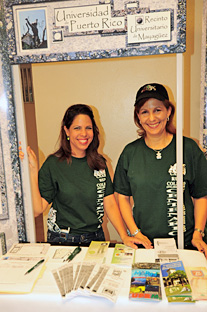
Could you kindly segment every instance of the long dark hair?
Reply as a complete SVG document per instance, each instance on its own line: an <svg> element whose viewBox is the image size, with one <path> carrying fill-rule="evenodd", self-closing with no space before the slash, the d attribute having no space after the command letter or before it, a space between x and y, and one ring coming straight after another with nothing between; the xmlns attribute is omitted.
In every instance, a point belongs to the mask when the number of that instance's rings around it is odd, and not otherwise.
<svg viewBox="0 0 207 312"><path fill-rule="evenodd" d="M134 111L134 121L138 129L137 131L140 137L144 137L146 136L146 132L140 123L138 116L138 114L141 108L149 98L143 98L145 99L141 99L135 106ZM162 102L168 111L169 107L171 107L171 113L169 117L169 121L167 121L166 127L166 131L169 133L174 134L176 133L176 129L173 123L173 120L175 112L175 106L168 100L166 100L162 101Z"/></svg>
<svg viewBox="0 0 207 312"><path fill-rule="evenodd" d="M71 147L64 129L64 125L68 130L73 122L73 121L76 116L81 114L89 116L92 122L93 132L93 139L86 151L86 155L88 164L91 169L95 170L106 169L106 163L105 159L102 155L98 153L99 141L99 130L96 124L93 113L92 109L88 105L84 104L76 104L69 107L66 111L61 124L61 128L59 138L59 149L53 154L57 157L62 161L66 159L68 163L72 163L71 153L72 155Z"/></svg>

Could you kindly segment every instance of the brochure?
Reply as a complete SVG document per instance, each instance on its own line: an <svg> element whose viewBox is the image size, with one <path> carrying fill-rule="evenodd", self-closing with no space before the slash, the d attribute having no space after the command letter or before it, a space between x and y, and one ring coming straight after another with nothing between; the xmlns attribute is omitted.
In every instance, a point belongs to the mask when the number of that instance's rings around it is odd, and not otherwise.
<svg viewBox="0 0 207 312"><path fill-rule="evenodd" d="M170 262L178 261L179 260L179 256L177 250L176 243L174 238L163 238L161 239L154 239L155 258L156 259L155 262L163 263Z"/></svg>
<svg viewBox="0 0 207 312"><path fill-rule="evenodd" d="M173 262L161 264L161 270L166 296L169 302L193 302L192 296L192 292L190 284L182 261L175 261L177 262Z"/></svg>
<svg viewBox="0 0 207 312"><path fill-rule="evenodd" d="M192 296L194 300L207 300L207 268L205 267L186 267L186 270L187 274L192 290Z"/></svg>
<svg viewBox="0 0 207 312"><path fill-rule="evenodd" d="M66 264L59 268L52 271L53 276L56 282L60 292L61 296L68 299L73 298L79 295L84 296L97 296L106 298L115 303L122 288L123 282L127 277L127 270L123 268L117 267L113 265L97 264L95 263L83 262L80 263L70 263Z"/></svg>
<svg viewBox="0 0 207 312"><path fill-rule="evenodd" d="M108 249L108 247L110 243L109 241L92 241L89 246L86 254L83 261L86 261L100 263L104 263L105 259Z"/></svg>
<svg viewBox="0 0 207 312"><path fill-rule="evenodd" d="M111 263L113 264L120 265L124 265L131 266L134 260L135 249L134 249L123 244L116 244L114 249L114 253L113 254Z"/></svg>
<svg viewBox="0 0 207 312"><path fill-rule="evenodd" d="M160 277L160 264L156 263L136 263L132 265L131 276L131 281L130 288L129 299L137 300L141 299L148 300L161 300L162 298L161 294Z"/></svg>

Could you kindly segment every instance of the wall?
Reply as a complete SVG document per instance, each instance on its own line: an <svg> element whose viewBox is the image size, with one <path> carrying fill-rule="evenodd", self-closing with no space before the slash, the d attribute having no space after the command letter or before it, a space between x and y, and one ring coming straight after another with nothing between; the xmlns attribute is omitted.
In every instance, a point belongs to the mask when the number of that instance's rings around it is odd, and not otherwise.
<svg viewBox="0 0 207 312"><path fill-rule="evenodd" d="M143 84L149 82L158 82L164 84L167 88L172 102L175 103L176 93L176 55L160 55L158 56L152 56L82 61L78 61L59 63L35 64L32 67L35 99L40 164L44 161L45 157L56 149L55 145L57 141L59 133L60 125L63 115L68 106L75 103L86 103L93 107L96 120L101 133L101 143L100 150L108 160L108 165L112 176L118 159L118 158L125 144L137 138L136 128L133 122L133 106L136 93L139 87ZM197 0L195 5L195 1L187 0L187 50L184 54L184 134L199 139L199 133L200 61L201 27L202 9L202 0ZM115 231L109 226L111 239L117 239Z"/></svg>
<svg viewBox="0 0 207 312"><path fill-rule="evenodd" d="M203 0L190 1L188 0L187 3L187 30L186 35L187 45L187 49L184 60L185 60L185 89L184 93L185 99L185 116L184 133L189 136L198 140L199 140L200 122L200 95L201 73L201 47L202 27L203 5Z"/></svg>

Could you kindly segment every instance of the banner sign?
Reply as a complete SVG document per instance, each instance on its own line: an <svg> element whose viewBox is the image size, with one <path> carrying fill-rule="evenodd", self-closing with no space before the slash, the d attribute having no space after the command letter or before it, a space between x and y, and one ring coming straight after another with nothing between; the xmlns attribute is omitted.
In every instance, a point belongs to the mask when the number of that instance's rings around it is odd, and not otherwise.
<svg viewBox="0 0 207 312"><path fill-rule="evenodd" d="M145 55L173 53L185 53L186 43L186 0L162 0L146 0L132 1L118 0L108 1L88 0L52 1L37 0L29 1L6 1L5 7L8 39L9 43L9 56L12 64L39 62L71 60L89 59Z"/></svg>

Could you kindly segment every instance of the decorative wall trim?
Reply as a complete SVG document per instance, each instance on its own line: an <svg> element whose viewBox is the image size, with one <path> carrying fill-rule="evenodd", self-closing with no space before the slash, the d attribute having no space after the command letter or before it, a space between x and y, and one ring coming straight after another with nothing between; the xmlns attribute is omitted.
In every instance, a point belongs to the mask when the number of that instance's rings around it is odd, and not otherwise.
<svg viewBox="0 0 207 312"><path fill-rule="evenodd" d="M207 159L207 36L207 0L203 0L203 8L202 37L202 49L201 54L202 52L201 61L201 88L200 107L200 113L201 111L200 118L200 140L201 144L204 149Z"/></svg>
<svg viewBox="0 0 207 312"><path fill-rule="evenodd" d="M91 0L53 1L37 0L23 1L12 0L10 1L5 1L5 7L7 19L8 47L10 60L12 64L27 63L92 59L137 56L174 53L181 53L185 52L186 44L186 0L170 0L166 1L154 0L135 1L116 0L108 1Z"/></svg>
<svg viewBox="0 0 207 312"><path fill-rule="evenodd" d="M6 234L6 239L13 241L26 241L27 237L26 235L24 209L21 182L20 167L18 153L18 145L16 121L12 82L11 67L8 52L6 26L4 22L4 17L3 2L1 1L1 12L0 35L0 121L1 139L3 167L5 171L1 170L1 182L5 181L5 186L1 185L4 196L4 201L8 200L8 206L5 210L4 216L2 221L0 220L1 224L3 224ZM17 229L13 228L14 223ZM9 218L9 220L5 220Z"/></svg>

